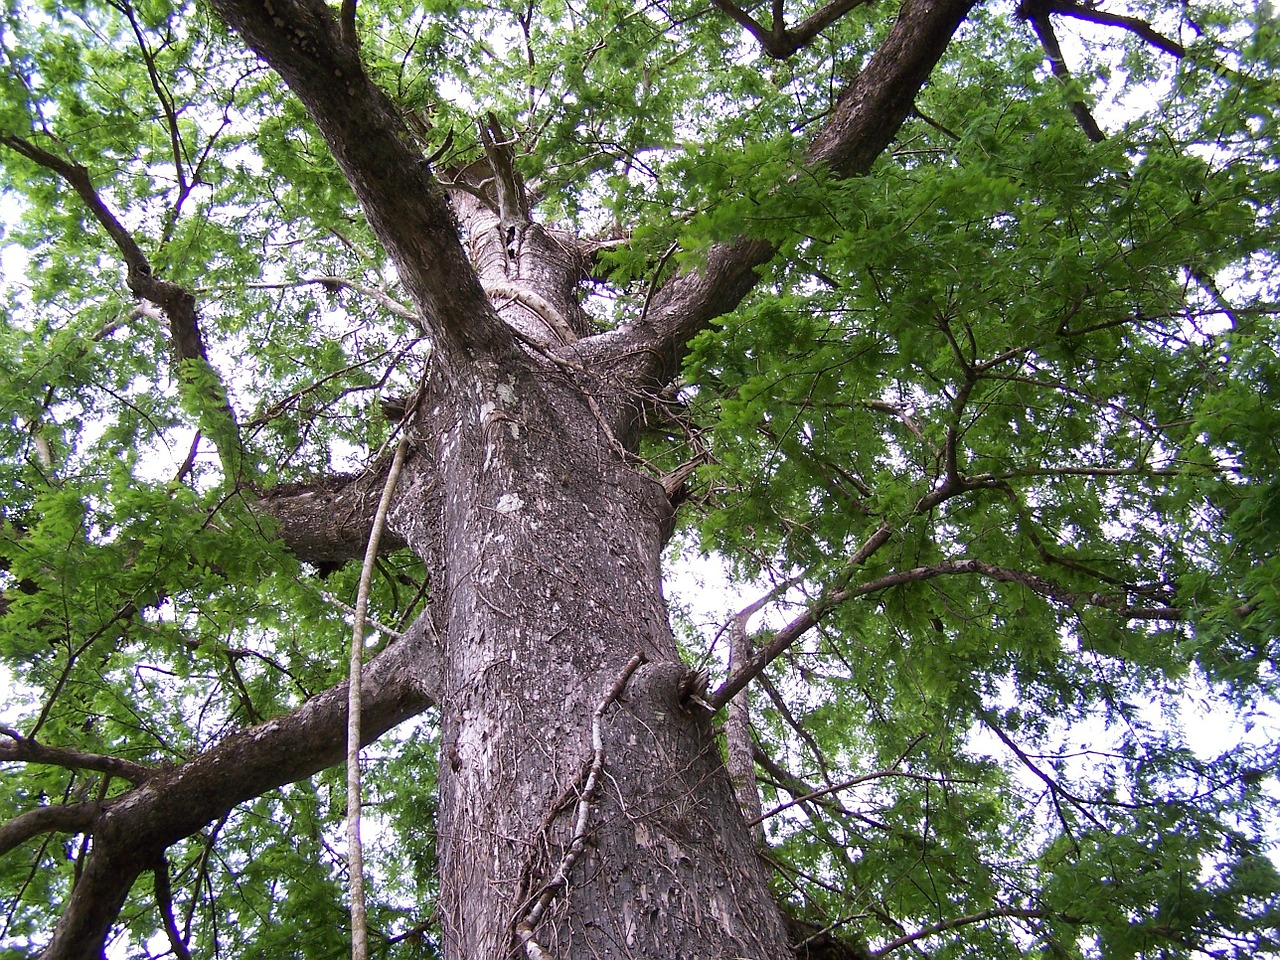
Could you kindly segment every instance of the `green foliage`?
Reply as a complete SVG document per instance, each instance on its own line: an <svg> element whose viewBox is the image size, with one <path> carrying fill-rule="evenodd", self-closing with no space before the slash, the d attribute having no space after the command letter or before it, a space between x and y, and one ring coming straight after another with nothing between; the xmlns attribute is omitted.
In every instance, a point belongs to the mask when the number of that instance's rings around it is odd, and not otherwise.
<svg viewBox="0 0 1280 960"><path fill-rule="evenodd" d="M761 772L765 810L860 777L765 821L781 899L823 928L834 923L879 949L904 936L931 957L1258 957L1280 951L1280 879L1275 864L1277 656L1280 652L1280 336L1277 319L1276 27L1235 4L1134 3L1129 10L1189 45L1178 60L1113 27L1069 49L1077 80L1066 88L1049 74L1032 32L1004 5L977 11L869 177L842 182L804 162L808 141L890 27L890 10L860 6L787 62L764 59L730 20L703 4L360 2L359 27L369 72L421 126L442 176L478 157L475 118L492 109L516 138L543 218L621 244L603 255L587 305L609 324L640 317L657 282L733 236L767 240L776 251L752 296L695 342L668 431L648 438L654 463L669 469L705 451L684 536L725 559L741 583L796 581L762 626L761 642L789 616L844 595L752 694L754 735L789 770ZM0 130L80 166L162 277L194 292L210 360L174 364L164 318L129 295L122 256L67 182L19 152L0 146L4 272L0 293L0 673L12 688L0 720L44 742L146 763L182 762L234 730L286 711L342 677L347 626L321 590L350 601L358 575L300 568L252 505L256 490L368 462L388 437L377 394L412 388L424 356L411 326L381 298L314 279L338 276L398 298L393 272L306 110L199 3L10 3L0 13ZM313 957L346 951L340 777L328 773L261 798L169 851L177 914L193 955ZM386 957L437 956L433 718L370 763L374 939ZM36 950L84 860L84 840L50 836L0 857L0 952ZM123 789L101 775L31 764L0 777L0 816ZM396 556L375 578L374 617L403 624L422 606L419 562ZM135 890L113 956L145 956L160 925L149 891ZM1109 139L1089 143L1068 108L1075 96L1096 102ZM1194 736L1202 711L1239 742L1223 751ZM689 623L680 638L692 656L715 662L720 650ZM863 564L849 559L885 526L890 539Z"/></svg>

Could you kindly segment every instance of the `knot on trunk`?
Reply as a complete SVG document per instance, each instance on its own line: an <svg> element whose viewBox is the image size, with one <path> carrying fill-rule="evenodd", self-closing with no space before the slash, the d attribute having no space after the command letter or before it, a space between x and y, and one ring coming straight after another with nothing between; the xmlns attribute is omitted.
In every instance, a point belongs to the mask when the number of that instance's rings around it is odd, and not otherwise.
<svg viewBox="0 0 1280 960"><path fill-rule="evenodd" d="M709 671L704 668L695 669L679 661L664 661L644 665L634 676L628 688L628 699L633 712L644 713L647 708L657 712L676 711L685 712L697 706L710 712L710 707L703 699L709 684Z"/></svg>

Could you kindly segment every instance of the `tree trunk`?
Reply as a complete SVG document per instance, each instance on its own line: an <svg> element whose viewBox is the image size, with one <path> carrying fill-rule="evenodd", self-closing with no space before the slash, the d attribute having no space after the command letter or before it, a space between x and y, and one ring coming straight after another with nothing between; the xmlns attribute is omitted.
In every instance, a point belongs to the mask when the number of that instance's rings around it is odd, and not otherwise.
<svg viewBox="0 0 1280 960"><path fill-rule="evenodd" d="M459 379L469 386L456 392L439 379L421 405L434 473L444 490L441 524L424 524L412 481L396 507L395 525L441 575L431 602L442 648L441 688L435 694L443 715L439 825L446 957L508 957L523 937L528 957L558 957L785 957L785 932L722 764L708 713L690 693L692 672L680 662L661 591L659 556L671 511L661 484L630 467L582 381L549 361L539 370L474 369ZM592 760L603 765L589 788Z"/></svg>

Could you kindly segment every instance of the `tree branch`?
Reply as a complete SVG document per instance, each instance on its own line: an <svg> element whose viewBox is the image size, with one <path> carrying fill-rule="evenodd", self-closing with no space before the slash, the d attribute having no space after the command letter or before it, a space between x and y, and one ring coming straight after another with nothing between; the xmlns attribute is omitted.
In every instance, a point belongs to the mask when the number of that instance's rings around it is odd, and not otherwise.
<svg viewBox="0 0 1280 960"><path fill-rule="evenodd" d="M334 275L323 275L304 278L293 281L271 283L267 282L244 284L243 289L279 290L308 285L320 285L330 292L345 288L375 301L389 312L416 325L420 325L421 319L415 311L391 297L385 290L343 277Z"/></svg>
<svg viewBox="0 0 1280 960"><path fill-rule="evenodd" d="M306 483L281 485L263 490L256 504L279 524L279 534L284 544L299 559L326 571L363 555L376 510L378 492L385 477L382 470L356 475L337 475ZM407 542L390 527L380 540L380 548L385 552L403 549Z"/></svg>
<svg viewBox="0 0 1280 960"><path fill-rule="evenodd" d="M924 735L921 734L912 739L891 766L880 770L852 777L840 782L823 788L813 789L803 795L793 796L792 800L775 807L768 812L760 815L754 823L760 823L797 805L826 797L832 794L872 780L898 777L933 782L938 782L939 778L903 772L898 769L903 761Z"/></svg>
<svg viewBox="0 0 1280 960"><path fill-rule="evenodd" d="M833 0L812 14L793 29L787 28L784 20L781 0L775 0L773 7L773 19L769 29L765 28L748 13L728 0L713 0L714 5L750 33L769 57L780 60L785 60L813 41L821 31L847 13L872 0Z"/></svg>
<svg viewBox="0 0 1280 960"><path fill-rule="evenodd" d="M113 4L128 20L142 56L152 88L160 104L170 142L170 146L178 192L174 205L166 215L166 226L162 243L168 239L181 211L181 207L190 193L192 184L188 180L176 107L171 96L162 82L153 51L149 48L133 7L129 0L111 0Z"/></svg>
<svg viewBox="0 0 1280 960"><path fill-rule="evenodd" d="M177 960L191 960L191 955L186 942L178 929L174 915L172 889L169 873L169 866L167 858L161 857L153 872L157 907L161 915L163 926L169 941L171 949Z"/></svg>
<svg viewBox="0 0 1280 960"><path fill-rule="evenodd" d="M1156 31L1148 21L1135 17L1112 13L1090 6L1059 0L1041 0L1040 6L1046 13L1062 15L1104 26L1113 26L1122 28L1134 34L1153 46L1177 58L1183 58L1187 49L1180 43Z"/></svg>
<svg viewBox="0 0 1280 960"><path fill-rule="evenodd" d="M1047 5L1040 0L1028 0L1018 7L1018 14L1030 22L1046 54L1052 72L1065 87L1073 80L1048 15ZM1097 144L1107 138L1085 104L1077 99L1072 99L1069 105L1081 128L1089 139Z"/></svg>
<svg viewBox="0 0 1280 960"><path fill-rule="evenodd" d="M774 56L775 43L773 33L764 27L747 12L728 0L713 0L713 5L746 30L761 46L770 56Z"/></svg>
<svg viewBox="0 0 1280 960"><path fill-rule="evenodd" d="M212 0L215 10L267 64L277 71L308 110L361 203L368 220L395 263L399 277L439 348L461 361L474 349L503 353L516 350L512 334L492 308L463 249L444 190L434 178L398 108L366 73L354 44L344 42L333 11L321 0Z"/></svg>
<svg viewBox="0 0 1280 960"><path fill-rule="evenodd" d="M872 960L878 960L897 949L933 935L963 926L999 918L1036 919L1044 919L1055 915L1047 911L1038 909L1004 908L992 908L983 911L942 921L890 941L882 947L868 954ZM1070 918L1060 917L1065 920Z"/></svg>
<svg viewBox="0 0 1280 960"><path fill-rule="evenodd" d="M818 623L822 616L833 606L848 598L847 590L840 589L827 593L800 616L774 635L770 642L736 672L712 694L705 699L713 709L720 709L796 640ZM855 553L848 562L847 569L851 570L864 562L890 539L890 531L887 524L882 524Z"/></svg>
<svg viewBox="0 0 1280 960"><path fill-rule="evenodd" d="M871 0L833 0L803 20L793 29L784 30L784 35L795 44L795 51L808 45L820 32L850 11L873 1Z"/></svg>
<svg viewBox="0 0 1280 960"><path fill-rule="evenodd" d="M169 845L195 833L242 802L341 762L345 752L347 685L345 681L304 703L292 712L229 737L196 758L180 766L155 773L134 789L99 805L97 817L86 806L78 818L62 813L69 829L90 830L95 838L84 872L73 889L42 960L100 960L106 938L137 876L153 867ZM395 725L424 711L430 704L435 681L428 673L437 658L428 614L423 614L402 639L395 641L365 667L362 685L362 741L369 744Z"/></svg>
<svg viewBox="0 0 1280 960"><path fill-rule="evenodd" d="M39 743L33 738L23 737L18 731L6 726L0 726L0 733L9 738L8 742L0 742L0 762L15 761L44 764L70 769L88 769L118 777L133 783L141 783L155 772L153 768L109 755L93 754L69 749L52 747Z"/></svg>
<svg viewBox="0 0 1280 960"><path fill-rule="evenodd" d="M21 137L0 134L0 143L60 177L75 191L115 245L126 265L126 283L134 296L157 305L168 319L172 349L179 369L184 361L194 362L209 373L214 382L210 397L196 387L203 402L197 405L208 412L200 419L209 421L203 425L218 447L225 472L238 477L243 458L243 448L236 419L224 386L209 362L193 294L181 285L156 277L148 259L137 242L98 194L87 168L58 156Z"/></svg>
<svg viewBox="0 0 1280 960"><path fill-rule="evenodd" d="M104 804L94 801L66 805L61 804L39 807L24 813L0 826L0 855L6 854L31 837L50 832L89 832L102 812Z"/></svg>
<svg viewBox="0 0 1280 960"><path fill-rule="evenodd" d="M804 157L809 169L826 169L843 178L866 175L910 114L916 97L976 0L904 0L895 24L864 70L848 84ZM644 321L582 341L573 347L575 357L630 367L633 378L645 387L664 384L677 373L689 340L715 318L733 310L760 280L756 269L771 259L775 248L767 242L740 237L712 247L702 264L674 275L654 295Z"/></svg>
<svg viewBox="0 0 1280 960"><path fill-rule="evenodd" d="M1126 620L1160 620L1177 621L1185 618L1185 610L1170 606L1132 606L1123 595L1071 591L1045 578L1023 571L998 566L975 559L964 559L897 571L864 583L828 591L815 604L776 633L770 642L743 668L706 699L715 710L723 707L734 694L798 639L815 626L827 612L840 603L902 585L952 575L979 575L992 580L1019 584L1047 599L1069 608L1095 606L1114 611L1119 618ZM888 527L882 527L849 561L849 568L858 565L888 538Z"/></svg>

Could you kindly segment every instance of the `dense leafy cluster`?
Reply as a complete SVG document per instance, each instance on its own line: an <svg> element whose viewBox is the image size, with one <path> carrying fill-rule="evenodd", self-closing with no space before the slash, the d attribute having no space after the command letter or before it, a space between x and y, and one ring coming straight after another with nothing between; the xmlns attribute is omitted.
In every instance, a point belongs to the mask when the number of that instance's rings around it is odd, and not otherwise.
<svg viewBox="0 0 1280 960"><path fill-rule="evenodd" d="M1277 320L1277 31L1269 16L1229 4L1136 2L1125 13L1181 40L1177 57L1119 26L1081 22L1064 84L1025 19L998 3L972 15L894 142L865 178L841 179L805 160L812 132L888 30L890 10L859 6L788 60L767 59L728 15L699 3L360 3L363 58L447 174L479 156L476 119L492 111L513 134L542 219L595 236L606 250L582 298L601 329L644 316L657 283L731 237L763 239L775 250L750 298L696 340L683 380L657 403L644 453L660 469L697 459L678 543L726 557L743 596L777 590L753 640L761 648L791 617L817 611L819 625L775 662L750 695L763 811L779 897L793 914L880 951L936 957L1250 957L1280 951L1280 875L1275 866L1277 656L1280 642L1280 326ZM430 356L351 190L302 108L203 6L131 1L42 5L13 0L0 18L0 166L5 270L0 331L0 644L5 734L144 764L182 763L233 730L284 712L342 677L345 623L332 598L353 599L358 569L317 570L292 558L257 504L265 489L375 462L391 429L378 399L413 388ZM133 892L115 950L132 957L167 951L164 910L194 956L331 956L344 949L340 778L329 773L263 797L169 850L172 893ZM386 957L435 955L432 718L371 758L376 930ZM17 957L42 944L90 841L46 836L0 857L0 950ZM195 294L209 363L174 358L164 317L131 294L132 265L52 157L81 171L160 276ZM125 786L107 773L32 763L6 766L0 790L4 820L46 803L110 798ZM400 629L422 608L425 572L408 554L382 559L373 615ZM722 635L690 621L689 655L721 669ZM1072 110L1091 103L1107 138L1093 143Z"/></svg>

